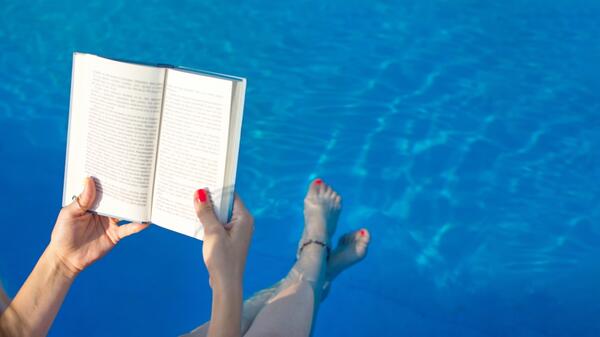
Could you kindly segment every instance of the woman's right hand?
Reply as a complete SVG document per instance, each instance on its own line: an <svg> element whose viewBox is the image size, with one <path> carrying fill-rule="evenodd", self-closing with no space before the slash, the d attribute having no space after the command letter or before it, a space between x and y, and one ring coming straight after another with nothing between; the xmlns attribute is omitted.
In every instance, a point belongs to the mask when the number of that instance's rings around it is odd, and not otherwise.
<svg viewBox="0 0 600 337"><path fill-rule="evenodd" d="M221 224L215 215L208 189L200 189L196 191L194 201L195 209L198 217L202 223L204 228L203 258L209 273L211 287L237 288L241 287L249 245L254 227L254 220L236 193L235 197L231 221L226 224Z"/></svg>

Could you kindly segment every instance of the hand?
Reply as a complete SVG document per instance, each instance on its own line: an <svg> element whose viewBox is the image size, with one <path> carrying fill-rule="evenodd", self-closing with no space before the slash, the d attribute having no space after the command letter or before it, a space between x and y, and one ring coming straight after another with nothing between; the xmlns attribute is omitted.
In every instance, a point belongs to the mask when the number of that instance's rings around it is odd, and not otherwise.
<svg viewBox="0 0 600 337"><path fill-rule="evenodd" d="M94 204L96 196L96 187L92 178L87 177L84 182L84 189L78 198L79 203L75 200L61 210L52 233L50 245L51 250L71 273L73 277L106 254L123 238L147 228L149 224L131 223L119 226L118 224L119 219L94 214L86 211Z"/></svg>
<svg viewBox="0 0 600 337"><path fill-rule="evenodd" d="M208 190L201 189L196 192L194 200L195 209L198 217L202 223L204 228L203 258L210 275L210 285L237 287L241 285L248 250L254 227L254 221L252 216L248 211L239 197L235 194L232 217L230 222L226 224L221 224L215 215Z"/></svg>

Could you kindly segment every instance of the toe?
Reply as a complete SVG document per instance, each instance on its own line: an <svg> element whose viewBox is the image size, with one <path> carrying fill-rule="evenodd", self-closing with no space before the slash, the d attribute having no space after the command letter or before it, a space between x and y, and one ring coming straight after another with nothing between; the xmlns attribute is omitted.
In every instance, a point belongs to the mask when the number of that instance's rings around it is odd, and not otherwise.
<svg viewBox="0 0 600 337"><path fill-rule="evenodd" d="M326 185L325 189L323 194L325 198L330 199L332 198L333 192L333 191L330 186Z"/></svg>
<svg viewBox="0 0 600 337"><path fill-rule="evenodd" d="M369 244L370 236L369 231L363 228L354 232L354 247L353 247L357 256L361 259L366 255Z"/></svg>
<svg viewBox="0 0 600 337"><path fill-rule="evenodd" d="M341 197L340 195L336 195L335 198L335 202L338 207L342 206L341 205Z"/></svg>
<svg viewBox="0 0 600 337"><path fill-rule="evenodd" d="M317 195L320 190L322 189L323 185L323 180L319 178L315 178L310 184L307 193L307 197L315 195Z"/></svg>
<svg viewBox="0 0 600 337"><path fill-rule="evenodd" d="M367 243L370 241L370 235L369 231L365 228L362 228L355 232L355 237L356 241Z"/></svg>

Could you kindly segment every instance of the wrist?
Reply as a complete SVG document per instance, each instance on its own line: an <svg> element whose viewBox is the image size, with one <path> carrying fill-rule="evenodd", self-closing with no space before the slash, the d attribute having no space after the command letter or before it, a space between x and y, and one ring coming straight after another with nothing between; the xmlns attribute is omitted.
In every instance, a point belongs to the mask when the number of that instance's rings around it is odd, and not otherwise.
<svg viewBox="0 0 600 337"><path fill-rule="evenodd" d="M221 279L217 278L213 279L211 277L211 286L214 292L223 292L221 293L230 292L241 291L242 287L242 283L241 280L227 279Z"/></svg>
<svg viewBox="0 0 600 337"><path fill-rule="evenodd" d="M243 292L241 284L239 285L229 285L213 286L212 291L213 289L213 305L217 305L220 306L224 305L228 307L234 307L242 304L243 298Z"/></svg>
<svg viewBox="0 0 600 337"><path fill-rule="evenodd" d="M72 265L60 250L51 243L50 243L43 254L47 256L51 265L54 266L57 271L66 278L70 280L74 280L78 275L81 271L81 270Z"/></svg>
<svg viewBox="0 0 600 337"><path fill-rule="evenodd" d="M225 284L218 285L214 284L213 288L211 319L209 327L208 336L241 336L241 325L240 327L243 303L242 286Z"/></svg>
<svg viewBox="0 0 600 337"><path fill-rule="evenodd" d="M222 273L210 273L211 287L214 289L224 289L222 290L231 289L236 289L242 287L242 276L234 274L223 275Z"/></svg>

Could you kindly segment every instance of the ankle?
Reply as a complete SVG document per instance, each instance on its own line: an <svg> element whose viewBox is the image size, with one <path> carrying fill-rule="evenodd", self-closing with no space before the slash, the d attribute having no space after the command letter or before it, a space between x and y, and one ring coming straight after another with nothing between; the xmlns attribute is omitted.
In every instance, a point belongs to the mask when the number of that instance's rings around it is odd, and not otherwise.
<svg viewBox="0 0 600 337"><path fill-rule="evenodd" d="M299 252L299 258L301 259L305 256L309 257L313 259L319 260L320 263L325 264L327 261L328 252L329 248L325 244L321 244L321 242L317 243L318 242L314 241L301 248Z"/></svg>
<svg viewBox="0 0 600 337"><path fill-rule="evenodd" d="M322 246L313 244L309 244L303 249L294 268L299 273L300 278L309 281L316 288L318 288L325 278L327 262L326 260L327 254L327 250Z"/></svg>
<svg viewBox="0 0 600 337"><path fill-rule="evenodd" d="M307 249L312 251L316 249L320 249L325 251L326 257L325 255L325 260L328 261L330 256L331 251L330 246L328 240L317 239L311 238L313 239L307 239L303 241L300 241L298 250L296 258L299 259L301 254L302 254L303 250ZM315 247L308 247L310 246L317 246Z"/></svg>

